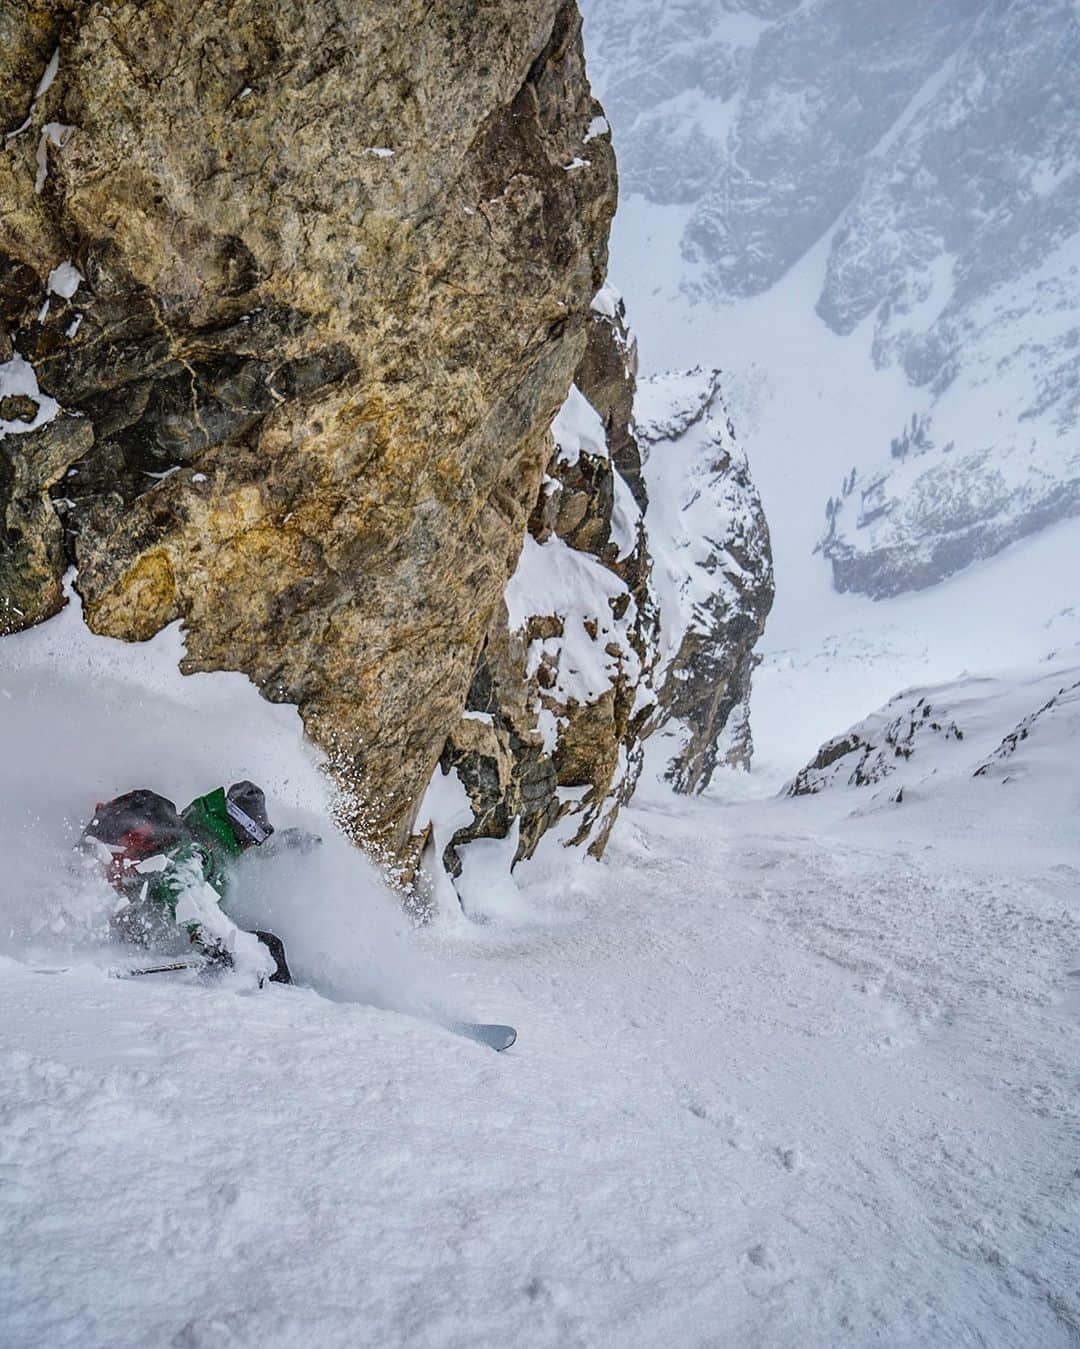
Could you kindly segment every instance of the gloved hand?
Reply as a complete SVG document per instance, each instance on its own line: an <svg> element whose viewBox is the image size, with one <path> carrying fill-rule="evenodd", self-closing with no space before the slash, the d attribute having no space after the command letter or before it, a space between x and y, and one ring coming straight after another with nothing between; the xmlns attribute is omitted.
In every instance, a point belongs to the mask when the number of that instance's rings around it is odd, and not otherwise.
<svg viewBox="0 0 1080 1349"><path fill-rule="evenodd" d="M286 828L275 832L261 847L262 853L292 852L309 853L323 844L320 836L298 828Z"/></svg>

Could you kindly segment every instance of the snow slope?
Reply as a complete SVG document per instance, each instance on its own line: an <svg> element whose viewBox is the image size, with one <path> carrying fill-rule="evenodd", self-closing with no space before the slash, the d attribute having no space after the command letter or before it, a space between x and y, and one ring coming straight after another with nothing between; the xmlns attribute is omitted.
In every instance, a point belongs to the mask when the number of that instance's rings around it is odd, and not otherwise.
<svg viewBox="0 0 1080 1349"><path fill-rule="evenodd" d="M289 877L294 901L306 900L305 987L249 993L187 982L106 980L95 926L73 911L71 872L46 862L72 832L92 780L203 789L227 759L269 779L272 810L331 832L320 810L300 814L320 781L297 738L295 717L230 675L160 683L177 652L81 639L64 616L0 647L0 718L3 877L0 988L0 1344L23 1346L592 1345L1072 1345L1080 1336L1080 1210L1075 1079L1080 1019L1080 848L1076 704L1045 742L1029 734L1019 776L939 774L900 806L859 791L737 802L675 800L661 788L629 810L603 865L545 851L520 874L514 912L412 933L392 927L376 877L357 860ZM978 710L987 746L999 743L1060 673L1057 665L1000 678ZM517 1023L519 1044L500 1057L437 1024L446 1011ZM67 771L36 736L68 700ZM113 716L125 709L173 736L166 747ZM44 976L29 966L62 959L71 972Z"/></svg>
<svg viewBox="0 0 1080 1349"><path fill-rule="evenodd" d="M813 763L801 770L789 789L795 796L847 787L872 790L874 802L885 796L894 803L910 800L912 792L938 792L938 778L992 775L1012 783L1031 769L1027 761L1033 752L1040 756L1040 773L1052 772L1058 761L1066 770L1060 793L1067 799L1075 784L1071 752L1079 748L1080 714L1080 649L1035 668L996 676L970 675L943 685L909 689L895 695L886 705L822 746Z"/></svg>

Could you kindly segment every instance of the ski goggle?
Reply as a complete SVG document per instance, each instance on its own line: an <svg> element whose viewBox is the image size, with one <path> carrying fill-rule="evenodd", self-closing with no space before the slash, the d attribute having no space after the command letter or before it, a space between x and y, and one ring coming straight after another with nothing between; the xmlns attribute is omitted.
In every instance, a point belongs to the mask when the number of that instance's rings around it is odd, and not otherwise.
<svg viewBox="0 0 1080 1349"><path fill-rule="evenodd" d="M262 844L273 832L272 828L265 828L259 824L231 799L226 799L226 806L227 814L252 841L257 844Z"/></svg>

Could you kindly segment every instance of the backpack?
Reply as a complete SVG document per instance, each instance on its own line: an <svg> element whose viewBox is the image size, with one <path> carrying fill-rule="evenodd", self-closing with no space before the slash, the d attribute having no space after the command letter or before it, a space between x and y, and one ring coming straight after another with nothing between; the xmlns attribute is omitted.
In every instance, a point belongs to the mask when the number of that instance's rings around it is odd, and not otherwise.
<svg viewBox="0 0 1080 1349"><path fill-rule="evenodd" d="M94 816L83 832L84 844L103 845L109 854L108 875L113 885L120 885L130 867L141 860L167 852L178 844L191 838L191 832L172 802L157 793L147 789L139 789L97 805Z"/></svg>

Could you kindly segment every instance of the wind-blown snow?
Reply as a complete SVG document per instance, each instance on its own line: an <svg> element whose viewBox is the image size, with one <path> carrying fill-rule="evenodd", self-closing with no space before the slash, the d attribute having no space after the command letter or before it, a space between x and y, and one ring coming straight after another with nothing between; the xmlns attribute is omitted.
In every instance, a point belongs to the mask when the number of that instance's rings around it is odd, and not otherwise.
<svg viewBox="0 0 1080 1349"><path fill-rule="evenodd" d="M76 600L57 617L38 627L0 640L0 798L4 803L0 847L6 867L0 885L0 952L34 962L119 963L125 952L105 945L116 897L91 865L89 870L72 849L97 803L138 786L156 790L180 806L215 787L248 777L265 788L272 820L279 827L298 826L322 836L324 846L312 854L266 860L254 853L242 868L229 906L252 925L275 930L287 941L295 973L330 996L347 996L388 1005L435 1009L447 1002L447 978L408 949L407 922L377 871L339 835L331 820L333 798L294 708L266 703L243 674L179 674L184 639L174 624L147 643L131 644L93 636L83 625Z"/></svg>

